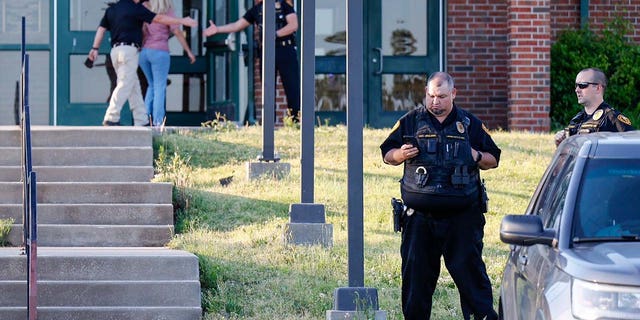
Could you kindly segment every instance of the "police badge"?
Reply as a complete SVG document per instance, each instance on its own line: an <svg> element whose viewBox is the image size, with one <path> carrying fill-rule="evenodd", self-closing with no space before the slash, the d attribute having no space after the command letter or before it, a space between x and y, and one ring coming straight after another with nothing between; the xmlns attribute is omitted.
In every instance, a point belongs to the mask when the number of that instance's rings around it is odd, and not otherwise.
<svg viewBox="0 0 640 320"><path fill-rule="evenodd" d="M604 112L602 109L598 109L600 110L595 111L592 117L592 119L596 121L600 119L602 116Z"/></svg>
<svg viewBox="0 0 640 320"><path fill-rule="evenodd" d="M456 127L459 133L463 134L465 131L464 125L459 121L456 122Z"/></svg>

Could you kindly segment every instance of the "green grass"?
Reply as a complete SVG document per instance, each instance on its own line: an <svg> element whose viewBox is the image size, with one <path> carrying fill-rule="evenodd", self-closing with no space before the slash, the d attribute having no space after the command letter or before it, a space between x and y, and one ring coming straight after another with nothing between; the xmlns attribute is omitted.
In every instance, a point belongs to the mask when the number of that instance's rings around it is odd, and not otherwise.
<svg viewBox="0 0 640 320"><path fill-rule="evenodd" d="M200 257L201 277L205 319L323 319L327 310L333 309L333 290L348 286L347 263L347 145L346 128L321 126L315 130L315 203L324 205L328 223L333 225L333 247L285 245L283 238L289 205L300 202L300 131L289 127L275 131L275 148L282 160L291 165L291 174L280 180L265 179L247 180L246 162L255 160L262 149L262 127L244 127L237 130L214 130L168 134L155 138L158 180L175 182L176 186L174 193L179 232L169 246L195 253ZM392 167L382 162L379 146L390 129L364 129L364 258L365 286L378 289L380 309L386 311L388 319L402 319L400 303L400 234L393 233L390 198L399 196L399 181L403 166ZM499 227L502 215L523 212L555 149L551 135L519 132L493 132L492 136L503 152L499 168L483 172L490 198L485 235L484 257L493 286L496 303L502 270L509 247L499 241ZM435 295L432 314L434 319L461 319L458 293L444 266ZM224 187L219 180L233 175L232 182Z"/></svg>

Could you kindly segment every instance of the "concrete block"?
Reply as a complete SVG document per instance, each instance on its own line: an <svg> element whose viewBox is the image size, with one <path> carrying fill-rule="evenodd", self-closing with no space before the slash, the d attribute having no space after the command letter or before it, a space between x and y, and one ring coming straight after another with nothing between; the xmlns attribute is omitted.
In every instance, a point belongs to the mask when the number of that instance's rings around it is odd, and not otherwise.
<svg viewBox="0 0 640 320"><path fill-rule="evenodd" d="M333 227L331 224L321 223L289 223L285 225L284 238L285 244L302 245L321 245L325 247L330 247L332 244Z"/></svg>
<svg viewBox="0 0 640 320"><path fill-rule="evenodd" d="M253 180L262 177L277 179L281 179L289 175L290 171L290 164L281 162L247 162L247 180Z"/></svg>
<svg viewBox="0 0 640 320"><path fill-rule="evenodd" d="M299 203L297 204L291 204L289 209L290 221L292 223L325 223L325 208L323 204L305 203Z"/></svg>

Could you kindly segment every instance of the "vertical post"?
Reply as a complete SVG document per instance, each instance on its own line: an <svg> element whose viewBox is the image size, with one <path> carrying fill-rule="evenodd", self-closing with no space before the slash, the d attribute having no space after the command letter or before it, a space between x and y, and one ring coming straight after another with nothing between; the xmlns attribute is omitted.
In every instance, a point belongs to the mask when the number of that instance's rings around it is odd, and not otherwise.
<svg viewBox="0 0 640 320"><path fill-rule="evenodd" d="M363 83L363 5L362 0L348 0L347 5L347 82L347 169L348 175L347 179L348 197L348 242L349 284L352 288L364 286L363 228L363 106L364 102Z"/></svg>
<svg viewBox="0 0 640 320"><path fill-rule="evenodd" d="M301 203L314 203L314 148L315 92L315 0L306 0L302 2L301 28L301 52L301 83L300 87L302 88L300 105L302 110L301 125Z"/></svg>
<svg viewBox="0 0 640 320"><path fill-rule="evenodd" d="M268 162L271 161L278 161L275 156L274 151L275 104L275 8L274 1L263 1L262 30L262 103L263 107L262 111L263 141L263 150L260 160Z"/></svg>
<svg viewBox="0 0 640 320"><path fill-rule="evenodd" d="M331 224L326 224L324 204L314 204L314 125L315 103L315 0L304 0L302 4L301 23L301 73L301 118L301 204L290 204L290 221L285 228L285 241L294 244L320 244L327 247L332 245L333 228Z"/></svg>
<svg viewBox="0 0 640 320"><path fill-rule="evenodd" d="M379 310L377 289L364 287L364 252L363 219L363 119L364 89L363 85L364 73L364 49L363 35L364 25L363 15L364 9L363 0L346 0L347 20L347 128L347 189L348 196L347 200L348 238L348 277L349 287L336 289L334 293L334 310L327 311L327 319L331 320L359 318L359 316L354 316L353 313L373 312L376 320L386 319L386 312Z"/></svg>

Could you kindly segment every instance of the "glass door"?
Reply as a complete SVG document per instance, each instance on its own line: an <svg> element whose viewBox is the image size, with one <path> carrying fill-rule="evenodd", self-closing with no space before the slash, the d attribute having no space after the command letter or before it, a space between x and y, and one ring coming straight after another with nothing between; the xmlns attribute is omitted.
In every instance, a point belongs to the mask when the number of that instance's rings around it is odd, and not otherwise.
<svg viewBox="0 0 640 320"><path fill-rule="evenodd" d="M369 125L376 127L388 127L393 125L398 118L408 111L424 103L426 75L440 69L441 30L440 6L438 1L413 0L383 1L377 0L369 2L367 33L368 42L365 49L365 79L366 83L365 95L368 99L367 117Z"/></svg>
<svg viewBox="0 0 640 320"><path fill-rule="evenodd" d="M99 57L92 68L85 67L84 62L91 47L98 26L108 4L102 0L72 0L58 2L57 65L57 125L101 125L115 79L105 63L110 50L110 39L108 31L100 46ZM174 126L191 125L200 126L206 119L205 115L207 103L205 87L207 75L207 61L204 56L201 32L205 19L206 1L194 0L173 1L176 16L191 16L199 22L198 28L182 28L186 39L197 58L195 63L191 64L177 40L170 39L171 65L166 97L167 120L166 125ZM132 121L128 103L122 108L121 125L131 125ZM141 80L143 87L146 80Z"/></svg>

